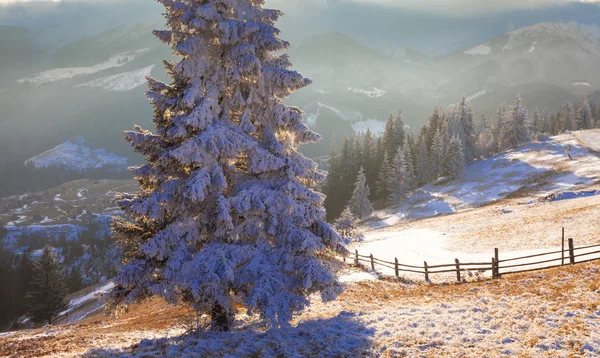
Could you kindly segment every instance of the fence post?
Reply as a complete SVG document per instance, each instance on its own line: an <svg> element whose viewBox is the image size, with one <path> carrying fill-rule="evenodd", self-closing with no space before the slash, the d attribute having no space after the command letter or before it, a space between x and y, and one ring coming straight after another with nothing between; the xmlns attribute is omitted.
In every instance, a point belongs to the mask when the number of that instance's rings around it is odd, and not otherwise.
<svg viewBox="0 0 600 358"><path fill-rule="evenodd" d="M457 277L457 281L460 282L461 282L460 264L460 263L458 259L455 259L456 269Z"/></svg>
<svg viewBox="0 0 600 358"><path fill-rule="evenodd" d="M492 279L496 279L496 262L494 257L491 258L492 266Z"/></svg>
<svg viewBox="0 0 600 358"><path fill-rule="evenodd" d="M359 256L358 251L359 250L355 249L355 266L359 266Z"/></svg>
<svg viewBox="0 0 600 358"><path fill-rule="evenodd" d="M371 252L370 256L371 266L373 270L375 269L374 260L373 254Z"/></svg>
<svg viewBox="0 0 600 358"><path fill-rule="evenodd" d="M563 226L562 231L562 251L561 255L562 261L561 265L564 266L565 256L565 229Z"/></svg>
<svg viewBox="0 0 600 358"><path fill-rule="evenodd" d="M499 267L499 249L497 248L494 249L495 257L495 270L496 278L498 279L500 278Z"/></svg>
<svg viewBox="0 0 600 358"><path fill-rule="evenodd" d="M575 264L574 249L574 245L572 237L571 239L570 237L568 242L569 244L569 248L570 262L571 264Z"/></svg>
<svg viewBox="0 0 600 358"><path fill-rule="evenodd" d="M398 279L399 277L399 271L398 260L399 259L395 258L395 275Z"/></svg>
<svg viewBox="0 0 600 358"><path fill-rule="evenodd" d="M429 279L428 265L426 261L424 261L425 280L427 282L431 281Z"/></svg>

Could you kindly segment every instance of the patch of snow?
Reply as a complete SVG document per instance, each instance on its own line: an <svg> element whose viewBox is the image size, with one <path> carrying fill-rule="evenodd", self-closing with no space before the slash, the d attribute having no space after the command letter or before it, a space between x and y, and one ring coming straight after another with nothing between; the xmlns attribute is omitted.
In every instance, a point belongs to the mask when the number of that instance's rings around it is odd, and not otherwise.
<svg viewBox="0 0 600 358"><path fill-rule="evenodd" d="M95 80L78 85L76 87L100 88L109 91L123 92L132 90L146 83L146 77L150 75L155 65L151 65L137 70L100 78Z"/></svg>
<svg viewBox="0 0 600 358"><path fill-rule="evenodd" d="M366 133L368 129L371 131L374 136L380 136L384 133L386 123L372 119L367 119L366 121L362 121L351 124L353 129L356 133Z"/></svg>
<svg viewBox="0 0 600 358"><path fill-rule="evenodd" d="M587 87L591 87L591 84L589 82L585 81L574 81L573 80L572 85L577 86Z"/></svg>
<svg viewBox="0 0 600 358"><path fill-rule="evenodd" d="M83 296L72 299L69 304L69 309L61 314L63 314L78 307L79 306L93 299L95 299L111 290L116 285L111 281L91 292Z"/></svg>
<svg viewBox="0 0 600 358"><path fill-rule="evenodd" d="M77 197L80 198L85 198L84 193L86 193L89 191L86 189L79 189L77 193Z"/></svg>
<svg viewBox="0 0 600 358"><path fill-rule="evenodd" d="M81 137L77 137L59 145L52 149L30 159L24 163L32 165L36 168L61 167L81 172L85 172L89 169L98 169L107 166L113 167L117 170L124 170L127 165L127 158L108 152L104 149L91 149L85 146L85 140ZM55 196L55 200L59 201Z"/></svg>
<svg viewBox="0 0 600 358"><path fill-rule="evenodd" d="M473 56L484 55L490 55L492 50L490 46L486 43L487 44L482 44L475 47L469 49L464 52L464 54Z"/></svg>
<svg viewBox="0 0 600 358"><path fill-rule="evenodd" d="M466 101L470 102L471 101L481 96L486 94L487 92L487 90L481 90L479 91L474 93L466 97Z"/></svg>
<svg viewBox="0 0 600 358"><path fill-rule="evenodd" d="M23 222L28 220L29 219L25 216L18 216L18 219L13 221L8 222L6 226L15 226Z"/></svg>
<svg viewBox="0 0 600 358"><path fill-rule="evenodd" d="M349 121L358 121L363 119L363 114L357 111L343 109L339 109L319 102L317 102L318 107L323 108L325 108L333 112L338 116L343 119Z"/></svg>
<svg viewBox="0 0 600 358"><path fill-rule="evenodd" d="M376 277L371 274L372 273L364 272L354 272L350 273L344 274L339 277L338 276L338 281L342 283L349 283L365 281L369 281L376 280Z"/></svg>
<svg viewBox="0 0 600 358"><path fill-rule="evenodd" d="M65 202L67 201L61 198L61 194L59 193L54 196L54 201Z"/></svg>
<svg viewBox="0 0 600 358"><path fill-rule="evenodd" d="M121 53L111 57L107 61L88 67L83 67L61 68L53 69L42 72L31 78L18 80L18 83L29 83L37 85L71 79L77 76L88 75L112 68L115 68L123 66L150 51L150 48Z"/></svg>
<svg viewBox="0 0 600 358"><path fill-rule="evenodd" d="M365 95L370 98L376 98L383 97L387 92L387 91L373 87L373 89L371 90L365 90L355 87L349 87L348 90L353 93L360 93Z"/></svg>
<svg viewBox="0 0 600 358"><path fill-rule="evenodd" d="M54 222L54 220L50 219L47 215L43 220L38 223L41 224L46 224Z"/></svg>

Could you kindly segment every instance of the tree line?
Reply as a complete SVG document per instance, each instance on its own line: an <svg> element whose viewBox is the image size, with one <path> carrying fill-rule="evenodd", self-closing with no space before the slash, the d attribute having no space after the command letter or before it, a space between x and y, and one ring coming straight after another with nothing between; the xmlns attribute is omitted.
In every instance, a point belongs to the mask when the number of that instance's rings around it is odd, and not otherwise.
<svg viewBox="0 0 600 358"><path fill-rule="evenodd" d="M377 138L369 130L365 133L344 137L339 148L334 138L328 158L328 178L322 190L327 197L325 204L330 222L339 217L338 229L345 232L353 226L350 217L363 220L371 215L372 203L377 208L399 205L407 199L411 192L420 187L444 177L450 180L460 178L468 165L476 160L485 158L503 151L513 149L541 138L545 135L556 135L567 131L600 128L600 104L593 109L585 96L576 104L566 102L557 113L551 114L536 109L531 115L523 104L518 94L510 108L503 104L498 107L495 119L490 120L484 116L475 121L471 104L463 97L459 102L445 110L439 106L434 109L425 126L415 135L405 124L401 113L389 117L383 135Z"/></svg>
<svg viewBox="0 0 600 358"><path fill-rule="evenodd" d="M18 328L20 317L28 316L33 323L46 323L51 324L55 317L68 308L68 302L66 298L69 293L79 291L82 287L82 278L81 273L77 267L73 267L70 271L65 270L62 260L50 247L46 245L38 259L33 259L29 252L20 254L4 251L0 251L0 277L4 278L0 289L0 330Z"/></svg>

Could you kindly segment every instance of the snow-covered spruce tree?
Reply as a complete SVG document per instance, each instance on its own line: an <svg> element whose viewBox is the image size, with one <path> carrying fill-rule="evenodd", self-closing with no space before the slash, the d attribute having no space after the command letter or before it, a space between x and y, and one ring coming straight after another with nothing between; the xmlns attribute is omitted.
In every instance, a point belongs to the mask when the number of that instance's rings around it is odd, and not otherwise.
<svg viewBox="0 0 600 358"><path fill-rule="evenodd" d="M381 164L378 174L378 178L376 184L376 197L382 200L384 206L386 205L391 191L392 186L391 179L394 173L392 162L390 161L386 152L384 152L383 158Z"/></svg>
<svg viewBox="0 0 600 358"><path fill-rule="evenodd" d="M504 149L511 149L516 148L530 141L529 132L527 125L528 119L527 110L523 107L520 95L517 95L515 102L509 115L503 127L501 143Z"/></svg>
<svg viewBox="0 0 600 358"><path fill-rule="evenodd" d="M486 116L482 114L481 125L477 139L476 146L477 150L476 151L478 157L486 158L490 156L494 150L495 142L493 130Z"/></svg>
<svg viewBox="0 0 600 358"><path fill-rule="evenodd" d="M406 145L399 149L393 161L393 174L391 178L392 187L391 188L389 197L391 202L396 205L400 204L406 200L411 191L415 190L416 182L408 145Z"/></svg>
<svg viewBox="0 0 600 358"><path fill-rule="evenodd" d="M47 246L43 249L41 257L33 263L33 276L31 284L31 290L25 297L28 308L28 312L32 321L38 323L45 322L52 324L53 319L61 312L68 308L68 301L65 299L69 292L66 282L65 274L59 260L53 253L51 247Z"/></svg>
<svg viewBox="0 0 600 358"><path fill-rule="evenodd" d="M443 128L439 128L434 137L431 153L430 152L432 170L431 168L432 176L432 180L436 180L440 177L445 175L445 170L444 165L447 146L445 133Z"/></svg>
<svg viewBox="0 0 600 358"><path fill-rule="evenodd" d="M429 182L432 178L431 168L431 164L427 149L427 146L425 136L420 136L417 145L416 165L415 170L415 174L417 185L423 185Z"/></svg>
<svg viewBox="0 0 600 358"><path fill-rule="evenodd" d="M458 135L463 144L465 157L467 163L473 162L475 155L475 145L474 122L471 104L463 96L456 106L454 111L457 124L456 133L450 133L453 135Z"/></svg>
<svg viewBox="0 0 600 358"><path fill-rule="evenodd" d="M335 226L344 241L353 239L354 233L356 229L356 219L351 212L349 207L346 207L339 218L335 222Z"/></svg>
<svg viewBox="0 0 600 358"><path fill-rule="evenodd" d="M496 124L494 128L494 137L496 142L495 145L495 151L500 152L504 150L502 139L504 129L507 119L507 111L505 103L498 106L496 114Z"/></svg>
<svg viewBox="0 0 600 358"><path fill-rule="evenodd" d="M366 177L363 168L361 167L356 181L355 186L349 205L350 212L356 217L361 220L363 220L371 216L373 209L372 205L369 199L370 193L370 189L366 182Z"/></svg>
<svg viewBox="0 0 600 358"><path fill-rule="evenodd" d="M465 170L466 165L463 150L464 147L457 135L456 136L452 138L448 147L445 164L446 169L445 171L448 178L453 180L461 177Z"/></svg>
<svg viewBox="0 0 600 358"><path fill-rule="evenodd" d="M263 8L264 0L158 0L165 8L167 30L153 32L158 38L169 45L181 60L176 63L164 62L172 81L168 84L149 78L147 95L154 108L154 133L137 127L125 136L138 152L145 155L147 163L132 170L141 187L141 194L123 195L119 200L127 220L116 219L113 224L114 234L124 248L124 262L115 280L111 303L118 306L158 295L172 303L185 302L197 310L211 315L212 329L228 331L234 316L234 296L241 301L250 313L258 312L270 327L287 325L293 315L309 303L306 295L319 291L324 300L334 299L340 291L340 286L330 269L333 252L346 253L341 238L325 220L324 197L313 189L325 179L326 173L317 169L317 165L296 151L301 144L317 141L321 138L303 123L303 114L299 109L285 105L281 99L310 84L310 80L293 71L288 55L280 53L290 45L278 37L279 31L274 25L282 12Z"/></svg>
<svg viewBox="0 0 600 358"><path fill-rule="evenodd" d="M582 96L577 108L575 123L575 129L580 130L593 128L594 121L590 105L586 96Z"/></svg>

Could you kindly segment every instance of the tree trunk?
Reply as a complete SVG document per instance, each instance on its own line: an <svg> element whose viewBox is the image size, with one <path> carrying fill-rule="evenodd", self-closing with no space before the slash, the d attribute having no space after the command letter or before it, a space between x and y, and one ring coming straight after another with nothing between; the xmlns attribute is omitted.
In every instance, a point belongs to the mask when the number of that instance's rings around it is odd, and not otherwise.
<svg viewBox="0 0 600 358"><path fill-rule="evenodd" d="M211 316L211 323L213 330L217 331L226 332L230 332L230 325L233 320L230 313L223 307L217 302L215 302L212 309Z"/></svg>

